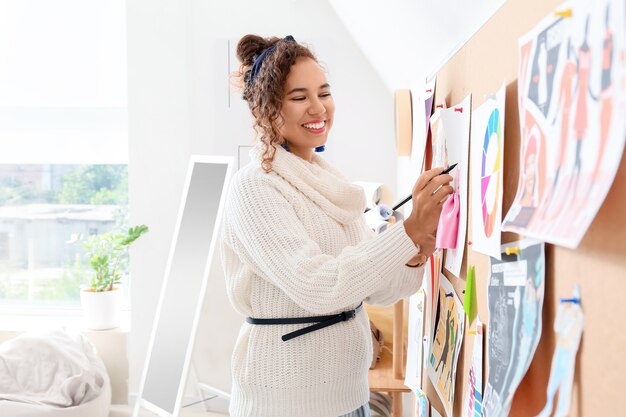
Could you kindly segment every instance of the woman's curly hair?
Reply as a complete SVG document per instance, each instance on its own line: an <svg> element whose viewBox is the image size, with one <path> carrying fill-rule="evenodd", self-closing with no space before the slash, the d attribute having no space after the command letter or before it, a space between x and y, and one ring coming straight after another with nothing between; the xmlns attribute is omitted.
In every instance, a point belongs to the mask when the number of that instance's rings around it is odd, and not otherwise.
<svg viewBox="0 0 626 417"><path fill-rule="evenodd" d="M261 164L266 173L271 171L276 148L284 143L279 131L278 120L280 115L284 93L284 85L291 67L295 63L297 58L306 57L318 61L311 51L306 47L294 41L275 37L265 38L253 34L249 34L240 39L237 46L237 56L241 63L239 70L234 74L242 91L242 98L247 102L255 120L254 127L263 146L263 151ZM251 81L251 69L257 57L269 47L274 47L266 55L256 76Z"/></svg>

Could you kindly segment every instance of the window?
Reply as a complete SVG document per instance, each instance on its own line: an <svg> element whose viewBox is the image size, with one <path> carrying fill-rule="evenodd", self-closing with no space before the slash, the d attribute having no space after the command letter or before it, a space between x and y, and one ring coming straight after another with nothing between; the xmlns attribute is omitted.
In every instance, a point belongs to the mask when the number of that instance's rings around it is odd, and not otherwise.
<svg viewBox="0 0 626 417"><path fill-rule="evenodd" d="M81 242L72 242L72 236L80 235L87 236L127 227L127 165L36 165L0 165L0 300L15 305L44 306L73 306L79 302L79 286L87 281L90 271Z"/></svg>
<svg viewBox="0 0 626 417"><path fill-rule="evenodd" d="M74 234L88 236L127 226L128 200L128 145L127 122L125 0L3 0L0 16L0 118L0 308L79 307L79 284L86 283L89 270L81 242L70 243Z"/></svg>

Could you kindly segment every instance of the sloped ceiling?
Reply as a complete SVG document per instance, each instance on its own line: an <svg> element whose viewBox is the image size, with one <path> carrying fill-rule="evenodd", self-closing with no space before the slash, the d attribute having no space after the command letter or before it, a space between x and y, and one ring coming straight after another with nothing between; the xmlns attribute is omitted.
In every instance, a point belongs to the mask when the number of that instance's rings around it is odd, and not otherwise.
<svg viewBox="0 0 626 417"><path fill-rule="evenodd" d="M331 5L367 58L384 81L390 91L418 82L433 74L455 52L504 4L505 0L474 0L469 2L465 0L328 0Z"/></svg>

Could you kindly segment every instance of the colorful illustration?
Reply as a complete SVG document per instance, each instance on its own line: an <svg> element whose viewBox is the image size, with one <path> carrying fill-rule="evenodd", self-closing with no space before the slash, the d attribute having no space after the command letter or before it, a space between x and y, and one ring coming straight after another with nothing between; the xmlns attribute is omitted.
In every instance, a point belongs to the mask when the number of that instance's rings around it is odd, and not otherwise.
<svg viewBox="0 0 626 417"><path fill-rule="evenodd" d="M572 8L572 17L564 18L551 13L520 41L520 61L518 85L521 129L520 179L516 198L503 223L503 230L512 231L571 248L577 247L608 193L620 163L626 138L626 118L614 116L626 113L626 15L624 2L615 0L592 2L577 0L562 4L559 9Z"/></svg>
<svg viewBox="0 0 626 417"><path fill-rule="evenodd" d="M582 335L584 324L584 315L581 307L580 290L577 285L574 290L573 298L567 299L561 299L554 325L554 330L557 336L557 345L552 359L551 372L547 390L547 403L537 417L549 417L552 413L555 395L558 389L557 407L554 413L554 417L563 417L568 415L570 406L575 367L575 362Z"/></svg>
<svg viewBox="0 0 626 417"><path fill-rule="evenodd" d="M471 134L471 171L472 194L471 198L472 210L472 250L499 258L501 241L502 199L504 132L505 83L503 83L497 94L488 100L472 113Z"/></svg>
<svg viewBox="0 0 626 417"><path fill-rule="evenodd" d="M465 399L463 403L463 411L462 415L466 417L482 417L482 383L483 377L482 373L483 361L483 325L479 318L475 330L468 332L474 334L474 340L471 366L469 372L469 382L467 388Z"/></svg>
<svg viewBox="0 0 626 417"><path fill-rule="evenodd" d="M424 354L423 367L427 367L428 358L432 351L433 330L436 325L438 302L438 296L440 285L440 278L442 270L443 260L443 250L436 250L429 258L424 266L425 270L423 280L423 287L425 290L425 295L426 305L424 327L424 335L429 336L424 338ZM431 300L430 304L427 300Z"/></svg>
<svg viewBox="0 0 626 417"><path fill-rule="evenodd" d="M465 244L467 224L467 205L469 150L471 107L471 93L460 104L441 111L441 119L445 136L446 152L441 166L447 166L458 162L458 166L451 171L453 178L453 186L460 202L456 244L456 249L446 249L444 267L456 276L460 276Z"/></svg>
<svg viewBox="0 0 626 417"><path fill-rule="evenodd" d="M442 273L440 280L440 286L438 298L437 324L435 328L431 355L430 353L427 368L428 374L443 404L448 416L452 416L456 375L456 368L464 331L465 317L462 305L452 285Z"/></svg>
<svg viewBox="0 0 626 417"><path fill-rule="evenodd" d="M541 311L543 306L545 271L544 244L527 239L502 246L502 260L491 257L490 276L488 286L489 315L488 334L488 353L489 373L484 395L483 412L485 417L504 417L508 415L514 393L529 367L541 335Z"/></svg>
<svg viewBox="0 0 626 417"><path fill-rule="evenodd" d="M496 220L496 215L495 210L497 202L495 197L500 194L503 138L502 135L503 116L498 109L494 109L491 113L489 119L482 150L481 175L481 189L482 215L484 230L486 237L491 237L493 233ZM487 164L487 157L490 149L496 147L496 157Z"/></svg>

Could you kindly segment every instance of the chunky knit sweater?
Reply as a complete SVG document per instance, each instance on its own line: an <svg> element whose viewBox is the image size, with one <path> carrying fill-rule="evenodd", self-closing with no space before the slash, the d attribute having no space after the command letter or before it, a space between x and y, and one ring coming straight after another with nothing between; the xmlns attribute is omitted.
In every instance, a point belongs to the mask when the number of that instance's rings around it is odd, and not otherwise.
<svg viewBox="0 0 626 417"><path fill-rule="evenodd" d="M409 268L404 265L416 252L416 248L400 223L379 235L374 235L364 221L365 197L362 189L348 181L320 156L315 154L311 163L280 148L276 152L272 172L265 174L260 165L260 150L256 147L252 152L252 162L236 172L227 196L220 247L229 298L235 309L244 316L259 318L279 318L327 315L353 309L362 302L388 305L415 292L421 283L424 268ZM280 336L309 325L254 325L243 322L232 357L232 388L230 415L234 417L338 417L368 402L368 369L373 355L368 314L363 310L352 319L283 342Z"/></svg>

